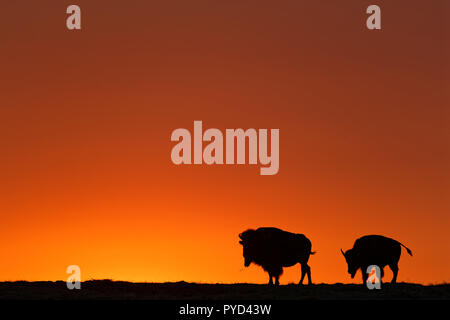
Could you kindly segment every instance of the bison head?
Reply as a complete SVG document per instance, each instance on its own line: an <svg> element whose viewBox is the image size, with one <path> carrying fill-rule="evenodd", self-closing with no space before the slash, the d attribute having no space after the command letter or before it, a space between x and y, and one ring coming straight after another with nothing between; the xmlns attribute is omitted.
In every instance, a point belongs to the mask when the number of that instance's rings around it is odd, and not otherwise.
<svg viewBox="0 0 450 320"><path fill-rule="evenodd" d="M342 253L347 263L348 267L348 272L351 276L352 280L353 279L359 267L359 265L356 258L354 253L352 249L348 250L345 253L341 248L341 253Z"/></svg>
<svg viewBox="0 0 450 320"><path fill-rule="evenodd" d="M251 242L250 237L251 239L251 231L254 231L252 230L248 230L244 232L239 234L239 238L242 239L238 242L243 246L243 248L244 266L247 267L251 264L253 260L252 258L251 247L249 244Z"/></svg>

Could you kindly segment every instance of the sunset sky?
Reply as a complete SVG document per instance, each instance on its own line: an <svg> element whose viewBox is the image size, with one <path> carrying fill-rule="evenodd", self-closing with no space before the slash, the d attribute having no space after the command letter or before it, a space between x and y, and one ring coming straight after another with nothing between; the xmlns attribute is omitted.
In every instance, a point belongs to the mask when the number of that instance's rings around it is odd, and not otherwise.
<svg viewBox="0 0 450 320"><path fill-rule="evenodd" d="M412 258L402 249L398 281L425 283L450 282L450 189L449 70L448 21L444 21L444 1L376 1L354 0L288 1L244 0L92 1L20 0L2 2L0 24L0 280L65 280L67 265L80 265L83 280L108 278L118 280L156 282L175 281L232 283L237 282L267 283L268 277L259 266L245 268L238 234L246 229L269 225L308 236L317 254L310 258L313 283L361 283L361 274L351 280L339 248L350 249L355 239L366 234L380 234L400 240L414 252ZM172 130L179 128L193 130L193 120L202 120L204 129L211 128L280 128L280 169L276 176L260 176L259 165L174 165L170 159ZM82 31L69 31L66 27L66 7L77 3L82 9ZM366 7L377 3L382 9L382 30L370 31L366 28ZM299 282L300 266L285 269L280 283ZM393 278L389 269L384 280Z"/></svg>

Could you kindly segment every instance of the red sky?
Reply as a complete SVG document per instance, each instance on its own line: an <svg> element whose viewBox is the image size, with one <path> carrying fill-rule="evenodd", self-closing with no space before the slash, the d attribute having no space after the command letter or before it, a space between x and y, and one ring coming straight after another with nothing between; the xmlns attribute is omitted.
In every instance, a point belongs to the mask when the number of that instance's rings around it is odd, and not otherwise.
<svg viewBox="0 0 450 320"><path fill-rule="evenodd" d="M82 31L67 31L65 8L73 2L44 0L38 2L16 1L3 4L0 25L0 148L0 280L64 280L67 265L80 265L83 279L106 278L135 281L267 282L267 277L258 266L245 269L237 234L248 228L270 225L309 236L317 253L310 261L314 282L361 282L349 278L340 248L349 249L357 237L366 234L382 234L397 239L413 250L413 258L404 253L400 261L399 281L430 283L450 281L449 208L449 182L448 35L444 31L444 1L375 1L382 9L382 31L368 31L365 26L367 1L221 1L115 1L75 1L82 9ZM259 166L176 166L170 161L171 133L175 128L192 128L194 120L202 120L204 128L280 128L280 172L274 176L260 176ZM301 273L298 266L286 269L281 283L297 282Z"/></svg>

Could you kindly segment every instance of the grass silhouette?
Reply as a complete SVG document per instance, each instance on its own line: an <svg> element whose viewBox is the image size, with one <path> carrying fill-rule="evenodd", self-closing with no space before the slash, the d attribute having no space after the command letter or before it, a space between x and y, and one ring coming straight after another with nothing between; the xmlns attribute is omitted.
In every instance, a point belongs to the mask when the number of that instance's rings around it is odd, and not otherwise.
<svg viewBox="0 0 450 320"><path fill-rule="evenodd" d="M137 283L104 279L106 280L89 280L81 283L81 290L68 290L65 281L49 281L29 282L25 281L5 282L0 282L0 299L15 300L80 300L166 300L224 300L228 299L241 300L370 300L396 300L423 299L427 300L450 299L450 284L425 285L409 283L382 284L382 290L368 290L365 286L354 284L316 284L309 286L299 286L295 284L282 285L278 287L271 287L266 285L241 283L231 284L203 284L182 282L164 283Z"/></svg>

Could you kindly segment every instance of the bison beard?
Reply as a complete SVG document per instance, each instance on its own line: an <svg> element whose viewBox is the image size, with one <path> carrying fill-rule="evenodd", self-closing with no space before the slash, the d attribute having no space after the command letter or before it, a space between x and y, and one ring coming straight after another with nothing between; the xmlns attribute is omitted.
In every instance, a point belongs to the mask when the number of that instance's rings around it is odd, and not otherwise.
<svg viewBox="0 0 450 320"><path fill-rule="evenodd" d="M243 255L245 260L244 265L247 267L252 263L259 265L269 274L269 285L273 285L273 278L275 278L275 284L279 285L279 278L283 272L283 267L290 267L300 262L301 268L301 278L298 284L302 284L305 276L308 275L308 284L311 284L311 273L309 265L307 263L311 254L315 254L311 250L311 242L302 234L296 234L288 232L275 228L259 228L256 230L250 229L238 235L242 241L238 242L243 246Z"/></svg>

